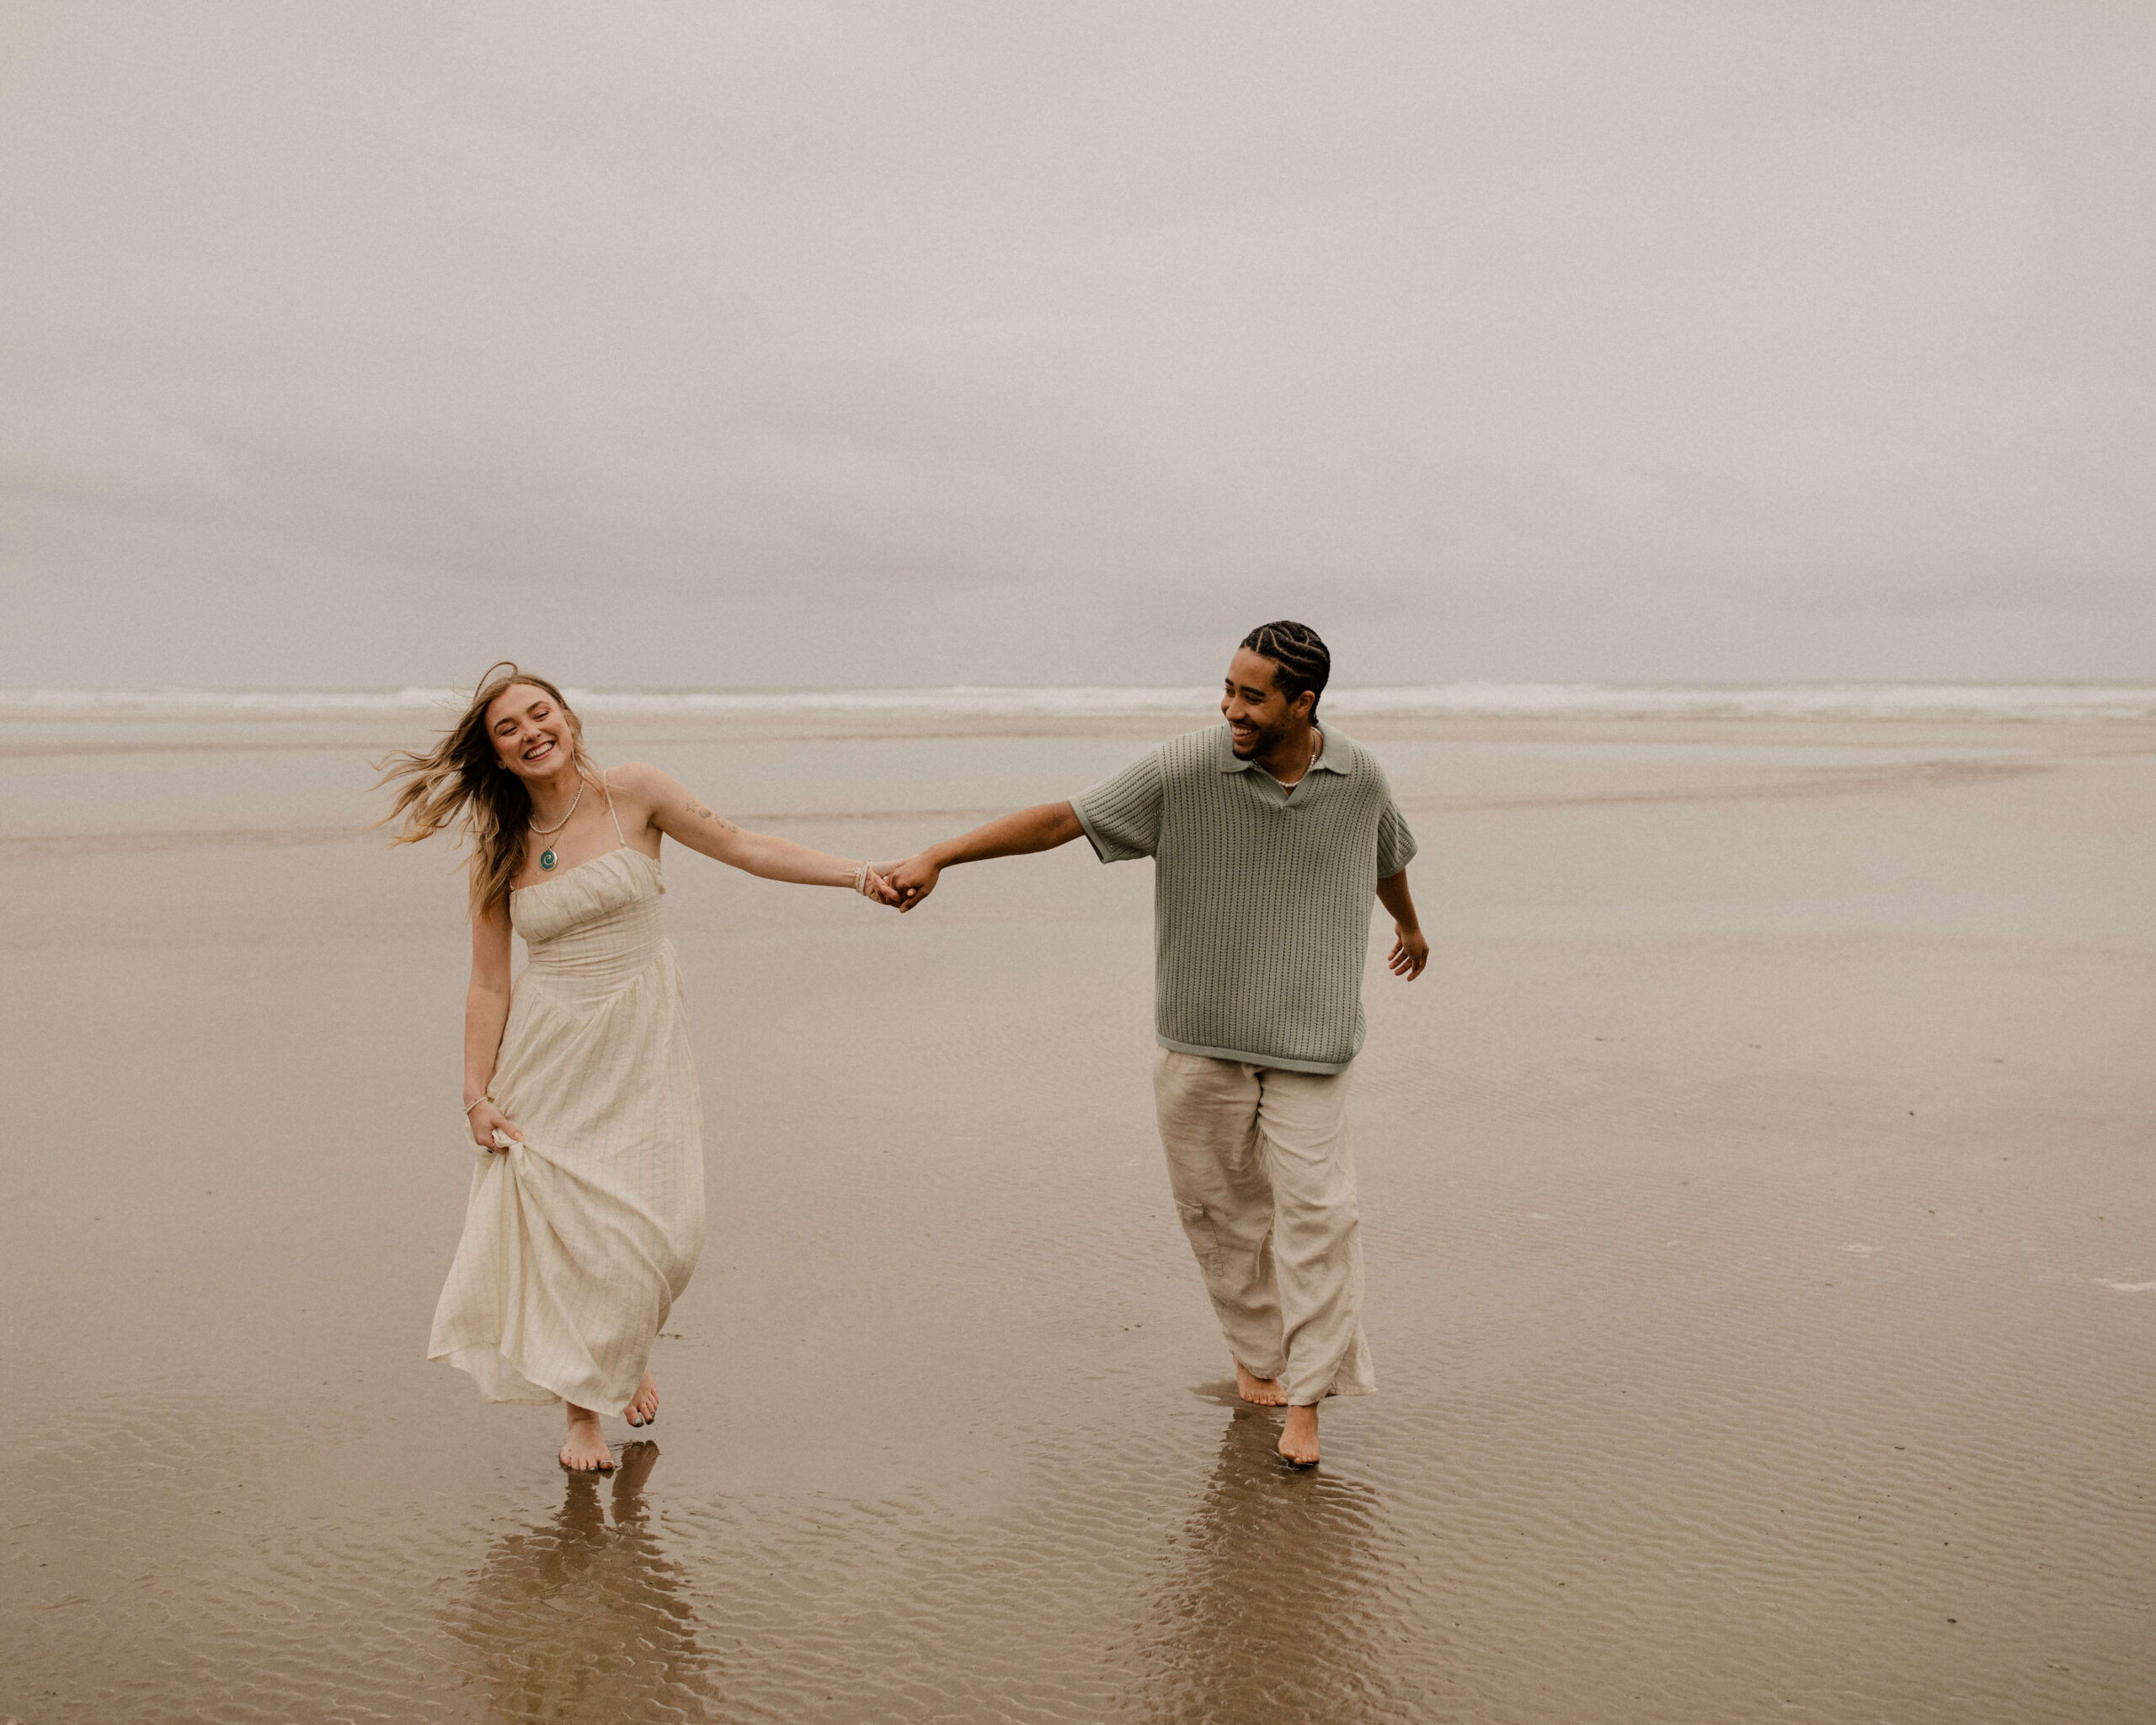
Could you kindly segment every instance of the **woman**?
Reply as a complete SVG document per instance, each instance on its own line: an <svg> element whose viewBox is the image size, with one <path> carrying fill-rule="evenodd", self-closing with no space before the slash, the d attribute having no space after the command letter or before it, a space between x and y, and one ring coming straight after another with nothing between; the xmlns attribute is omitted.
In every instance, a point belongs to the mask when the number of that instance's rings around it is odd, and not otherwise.
<svg viewBox="0 0 2156 1725"><path fill-rule="evenodd" d="M700 1107L675 956L662 930L659 855L662 836L766 879L848 888L889 905L897 897L870 867L733 826L657 767L632 763L602 773L583 748L580 724L554 684L504 663L490 670L461 719L432 751L399 753L381 782L395 785L399 844L420 841L462 814L469 837L472 960L465 1025L465 1117L478 1151L462 1238L435 1317L429 1356L467 1370L488 1401L566 1403L568 1428L560 1464L576 1472L613 1468L599 1417L621 1414L637 1428L655 1418L659 1392L646 1365L654 1338L690 1280L705 1237ZM529 964L511 989L511 931L525 937Z"/></svg>

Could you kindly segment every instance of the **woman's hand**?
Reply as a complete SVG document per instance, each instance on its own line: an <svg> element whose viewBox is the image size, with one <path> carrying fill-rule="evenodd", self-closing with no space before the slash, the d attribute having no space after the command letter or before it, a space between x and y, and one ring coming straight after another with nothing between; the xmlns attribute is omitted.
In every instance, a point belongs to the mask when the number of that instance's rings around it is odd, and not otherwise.
<svg viewBox="0 0 2156 1725"><path fill-rule="evenodd" d="M498 1130L518 1142L522 1142L522 1135L504 1114L489 1100L482 1100L471 1109L468 1116L472 1140L477 1146L491 1153L503 1153L494 1141L494 1133Z"/></svg>

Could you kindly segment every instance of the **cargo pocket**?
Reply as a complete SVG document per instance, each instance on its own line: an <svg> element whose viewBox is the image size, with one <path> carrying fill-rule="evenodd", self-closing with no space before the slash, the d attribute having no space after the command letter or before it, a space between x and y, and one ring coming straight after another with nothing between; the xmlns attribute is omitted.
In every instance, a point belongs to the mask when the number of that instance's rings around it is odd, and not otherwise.
<svg viewBox="0 0 2156 1725"><path fill-rule="evenodd" d="M1218 1281L1223 1272L1223 1252L1212 1220L1203 1205L1177 1200L1177 1207L1181 1222L1202 1269L1210 1283Z"/></svg>

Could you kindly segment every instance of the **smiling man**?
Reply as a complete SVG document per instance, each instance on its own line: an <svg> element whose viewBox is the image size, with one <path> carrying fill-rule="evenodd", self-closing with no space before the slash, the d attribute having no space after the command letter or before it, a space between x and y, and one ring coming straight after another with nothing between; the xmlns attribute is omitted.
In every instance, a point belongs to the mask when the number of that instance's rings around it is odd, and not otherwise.
<svg viewBox="0 0 2156 1725"><path fill-rule="evenodd" d="M1374 757L1317 717L1331 656L1314 630L1285 620L1253 629L1231 660L1221 705L1226 723L1172 739L1076 798L1011 814L881 872L914 909L952 864L1053 849L1084 834L1104 862L1151 857L1155 863L1156 1108L1174 1199L1233 1357L1243 1399L1288 1408L1279 1453L1299 1467L1319 1460L1317 1405L1326 1396L1370 1393L1375 1380L1359 1316L1363 1280L1353 1164L1343 1112L1349 1071L1365 1035L1360 993L1374 894L1396 921L1389 969L1412 980L1428 959L1404 872L1417 847Z"/></svg>

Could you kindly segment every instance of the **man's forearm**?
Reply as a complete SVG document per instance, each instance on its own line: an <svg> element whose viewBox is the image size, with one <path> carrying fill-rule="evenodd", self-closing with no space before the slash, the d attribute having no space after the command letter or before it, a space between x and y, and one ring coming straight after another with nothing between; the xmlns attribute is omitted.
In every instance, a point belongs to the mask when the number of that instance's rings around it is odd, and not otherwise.
<svg viewBox="0 0 2156 1725"><path fill-rule="evenodd" d="M1381 878L1376 883L1377 896L1386 911L1402 929L1415 930L1420 926L1409 890L1406 869L1390 876Z"/></svg>
<svg viewBox="0 0 2156 1725"><path fill-rule="evenodd" d="M963 835L930 847L925 855L939 868L995 857L1033 853L1054 848L1080 836L1083 830L1071 804L1068 801L1033 806L1000 818Z"/></svg>

